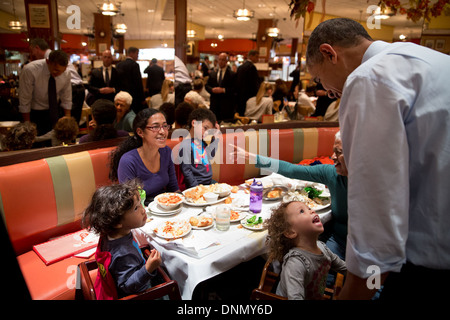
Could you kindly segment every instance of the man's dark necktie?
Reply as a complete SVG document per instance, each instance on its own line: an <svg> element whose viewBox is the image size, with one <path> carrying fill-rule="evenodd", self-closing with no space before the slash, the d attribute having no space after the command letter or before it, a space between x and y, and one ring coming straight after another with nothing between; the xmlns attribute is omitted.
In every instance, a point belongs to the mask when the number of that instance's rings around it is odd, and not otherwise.
<svg viewBox="0 0 450 320"><path fill-rule="evenodd" d="M107 67L105 70L105 83L108 88L109 86L110 78L109 74L109 70Z"/></svg>
<svg viewBox="0 0 450 320"><path fill-rule="evenodd" d="M58 105L57 101L56 84L54 76L50 76L48 83L48 92L49 110L52 127L55 125L58 120Z"/></svg>
<svg viewBox="0 0 450 320"><path fill-rule="evenodd" d="M221 68L219 75L219 86L221 86L222 81L223 77L222 70Z"/></svg>

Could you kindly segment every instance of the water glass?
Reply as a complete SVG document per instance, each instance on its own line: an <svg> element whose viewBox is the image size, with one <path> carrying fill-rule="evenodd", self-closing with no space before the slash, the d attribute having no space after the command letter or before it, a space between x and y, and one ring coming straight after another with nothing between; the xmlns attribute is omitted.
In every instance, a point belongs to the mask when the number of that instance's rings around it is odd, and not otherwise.
<svg viewBox="0 0 450 320"><path fill-rule="evenodd" d="M221 205L216 208L216 226L217 230L224 231L228 230L230 227L230 208L225 205Z"/></svg>

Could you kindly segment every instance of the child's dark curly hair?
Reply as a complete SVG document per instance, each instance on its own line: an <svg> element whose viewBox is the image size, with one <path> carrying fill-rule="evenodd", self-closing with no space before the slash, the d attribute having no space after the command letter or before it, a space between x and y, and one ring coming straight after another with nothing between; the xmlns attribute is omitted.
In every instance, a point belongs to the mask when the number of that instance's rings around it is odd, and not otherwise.
<svg viewBox="0 0 450 320"><path fill-rule="evenodd" d="M272 215L265 223L267 227L268 231L268 238L266 242L268 246L269 259L276 260L282 262L284 256L289 250L295 246L294 240L286 237L284 233L289 229L290 225L286 218L286 210L288 206L291 202L282 202L279 206L272 209Z"/></svg>
<svg viewBox="0 0 450 320"><path fill-rule="evenodd" d="M115 226L119 224L123 215L134 207L136 195L139 199L139 190L141 187L138 179L134 179L122 184L115 184L98 188L93 195L91 202L85 210L82 219L82 226L88 230L92 230L102 236L106 236L115 233Z"/></svg>

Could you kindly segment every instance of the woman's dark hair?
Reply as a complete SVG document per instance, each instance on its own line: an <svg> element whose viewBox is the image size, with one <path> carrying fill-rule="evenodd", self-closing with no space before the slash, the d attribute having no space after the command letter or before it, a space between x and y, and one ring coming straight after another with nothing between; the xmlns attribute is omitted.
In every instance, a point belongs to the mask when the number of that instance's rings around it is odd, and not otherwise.
<svg viewBox="0 0 450 320"><path fill-rule="evenodd" d="M110 180L114 182L118 180L118 172L117 172L120 160L123 154L131 150L141 147L143 143L142 139L137 133L137 129L139 128L143 131L145 130L148 123L148 119L154 115L160 113L165 116L164 112L157 109L147 108L140 111L136 116L133 122L133 131L134 135L129 137L118 146L110 155L110 171L109 176Z"/></svg>
<svg viewBox="0 0 450 320"><path fill-rule="evenodd" d="M212 124L214 126L217 120L215 115L211 110L203 108L197 108L189 114L188 120L187 124L190 130L192 127L192 121L195 120L203 122L205 120L209 120Z"/></svg>
<svg viewBox="0 0 450 320"><path fill-rule="evenodd" d="M91 107L92 109L92 115L96 123L96 127L91 134L92 141L97 141L115 138L117 137L117 131L114 127L114 122L116 118L117 111L115 106L113 102L109 100L105 99L97 99Z"/></svg>
<svg viewBox="0 0 450 320"><path fill-rule="evenodd" d="M138 179L134 179L122 184L114 184L98 188L93 195L90 203L83 213L82 222L82 227L94 231L102 236L112 235L115 231L115 226L120 223L123 215L133 208L135 201L135 196L139 197L139 188L141 188L140 183Z"/></svg>

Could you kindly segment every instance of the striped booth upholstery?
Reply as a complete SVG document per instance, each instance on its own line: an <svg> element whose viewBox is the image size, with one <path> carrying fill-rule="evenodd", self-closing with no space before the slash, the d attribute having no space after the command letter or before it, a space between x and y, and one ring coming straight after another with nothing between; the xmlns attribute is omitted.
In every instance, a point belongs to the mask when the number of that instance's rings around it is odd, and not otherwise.
<svg viewBox="0 0 450 320"><path fill-rule="evenodd" d="M83 259L71 258L46 266L33 250L33 245L47 241L52 238L80 230L80 220L83 210L89 203L94 192L97 187L110 183L108 176L109 172L108 161L109 153L113 148L99 149L54 157L7 166L0 168L0 209L4 220L20 266L31 295L33 299L74 299L75 276L76 266Z"/></svg>
<svg viewBox="0 0 450 320"><path fill-rule="evenodd" d="M236 145L250 152L267 156L293 163L299 163L301 160L324 156L331 156L333 152L333 146L335 138L335 134L339 131L339 127L330 127L328 128L301 128L274 130L263 130L231 131L223 135L219 149L212 161L213 179L216 181L227 183L232 185L241 184L244 180L262 175L260 169L255 167L253 163L236 163L230 160L229 154L233 149L230 145Z"/></svg>

